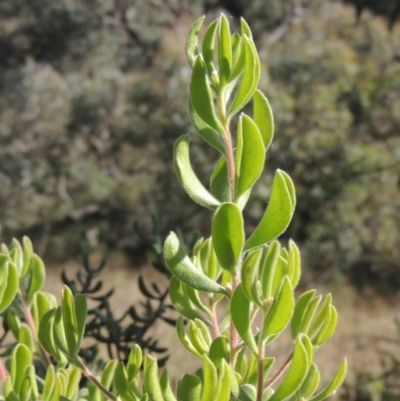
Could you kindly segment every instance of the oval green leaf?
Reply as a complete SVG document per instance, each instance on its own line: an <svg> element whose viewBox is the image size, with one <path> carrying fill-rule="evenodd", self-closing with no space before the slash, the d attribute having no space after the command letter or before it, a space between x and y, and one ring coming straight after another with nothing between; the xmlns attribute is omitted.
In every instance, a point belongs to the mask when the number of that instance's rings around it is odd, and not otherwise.
<svg viewBox="0 0 400 401"><path fill-rule="evenodd" d="M212 209L217 208L220 203L217 199L213 197L207 189L203 185L197 177L192 168L190 160L189 149L189 142L190 144L189 133L177 139L174 146L174 167L179 180L188 194L194 201L203 206Z"/></svg>
<svg viewBox="0 0 400 401"><path fill-rule="evenodd" d="M245 237L244 236L243 217L237 205L233 203L224 203L217 209L212 222L212 239L216 255L219 262L222 267L234 274L238 261L241 256Z"/></svg>
<svg viewBox="0 0 400 401"><path fill-rule="evenodd" d="M220 134L216 131L202 119L200 117L194 108L191 101L189 101L189 110L191 121L193 125L196 129L200 136L208 143L221 153L224 154L225 152L225 147L224 143Z"/></svg>
<svg viewBox="0 0 400 401"><path fill-rule="evenodd" d="M231 300L230 308L231 316L233 323L237 330L240 336L253 353L257 355L258 349L251 328L251 322L250 318L251 314L251 302L247 296L246 296L241 283L239 284L235 290Z"/></svg>
<svg viewBox="0 0 400 401"><path fill-rule="evenodd" d="M241 142L241 154L236 153L237 160L240 160L237 171L238 177L235 196L236 200L249 189L252 187L259 177L263 169L265 160L265 149L261 135L256 125L252 119L246 115L242 114L238 124L242 125L238 131L238 135L241 134L242 138L238 138L238 143Z"/></svg>
<svg viewBox="0 0 400 401"><path fill-rule="evenodd" d="M239 89L229 109L228 115L231 117L239 110L245 106L252 97L255 91L260 78L260 62L253 41L247 36L243 36L242 39L244 55L245 55L245 66Z"/></svg>
<svg viewBox="0 0 400 401"><path fill-rule="evenodd" d="M202 291L216 293L226 294L226 289L208 277L203 273L193 264L181 245L179 239L175 233L171 232L165 241L164 246L164 257L167 265L171 272L180 280L192 288Z"/></svg>
<svg viewBox="0 0 400 401"><path fill-rule="evenodd" d="M201 119L213 129L223 135L224 131L223 127L215 112L213 96L209 82L207 77L205 64L201 54L197 56L193 69L190 86L190 100L195 110Z"/></svg>
<svg viewBox="0 0 400 401"><path fill-rule="evenodd" d="M286 173L278 169L276 172L273 183L271 197L267 208L259 224L246 243L245 250L249 250L256 247L266 244L279 236L286 230L291 220L294 210L295 205L294 190L294 186L292 181Z"/></svg>
<svg viewBox="0 0 400 401"><path fill-rule="evenodd" d="M194 22L189 31L186 43L186 53L188 62L191 68L193 68L197 57L199 53L198 40L199 32L205 18L204 15Z"/></svg>
<svg viewBox="0 0 400 401"><path fill-rule="evenodd" d="M292 316L294 308L294 297L293 290L288 277L286 276L283 280L282 284L264 321L262 332L262 339L266 342L270 338L275 336L281 332L288 324Z"/></svg>
<svg viewBox="0 0 400 401"><path fill-rule="evenodd" d="M268 149L272 141L274 133L274 121L271 107L267 99L262 92L257 89L254 93L253 98L253 113L254 121L258 128L261 134L265 150Z"/></svg>
<svg viewBox="0 0 400 401"><path fill-rule="evenodd" d="M347 360L345 359L341 365L334 378L328 385L326 388L316 395L308 399L308 401L321 401L327 398L331 395L335 393L338 388L343 382L346 376L347 372Z"/></svg>

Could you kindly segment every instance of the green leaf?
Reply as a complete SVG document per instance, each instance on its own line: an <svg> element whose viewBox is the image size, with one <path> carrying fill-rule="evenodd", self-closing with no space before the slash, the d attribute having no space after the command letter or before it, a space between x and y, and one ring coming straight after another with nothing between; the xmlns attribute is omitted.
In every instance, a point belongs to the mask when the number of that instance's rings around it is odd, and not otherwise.
<svg viewBox="0 0 400 401"><path fill-rule="evenodd" d="M256 354L258 353L257 345L254 339L253 334L251 328L251 322L250 318L251 314L251 303L248 297L246 296L241 283L239 284L235 290L231 300L230 307L231 317L234 325L238 332L240 336L253 353Z"/></svg>
<svg viewBox="0 0 400 401"><path fill-rule="evenodd" d="M40 291L35 294L33 299L32 308L32 312L36 328L40 326L39 325L41 319L45 313L56 306L56 303L52 301L52 297L45 293Z"/></svg>
<svg viewBox="0 0 400 401"><path fill-rule="evenodd" d="M44 383L42 396L43 400L44 401L49 401L51 398L55 383L55 369L53 365L50 365L47 369Z"/></svg>
<svg viewBox="0 0 400 401"><path fill-rule="evenodd" d="M160 381L160 385L164 401L177 401L174 395L170 386L167 370L164 370L161 376Z"/></svg>
<svg viewBox="0 0 400 401"><path fill-rule="evenodd" d="M203 357L203 387L201 396L200 401L212 401L216 399L213 398L216 389L218 385L218 380L217 369L209 358L205 354Z"/></svg>
<svg viewBox="0 0 400 401"><path fill-rule="evenodd" d="M164 401L163 395L161 389L158 377L158 372L157 361L149 355L146 355L145 360L144 367L145 365L144 374L144 383L146 391L150 401Z"/></svg>
<svg viewBox="0 0 400 401"><path fill-rule="evenodd" d="M214 109L214 103L213 96L210 85L206 75L206 69L204 61L201 54L197 56L193 69L190 86L190 100L194 109L202 120L216 131L223 135L224 131L223 127Z"/></svg>
<svg viewBox="0 0 400 401"><path fill-rule="evenodd" d="M254 107L253 115L254 121L258 128L261 134L265 150L268 149L272 141L274 133L274 122L272 110L269 103L267 99L262 92L257 89L254 93L253 98L253 109Z"/></svg>
<svg viewBox="0 0 400 401"><path fill-rule="evenodd" d="M307 348L312 347L311 343L307 336L301 333L297 338L295 343L293 357L290 367L286 375L281 384L269 400L270 401L279 401L283 400L296 392L303 382L306 377L312 362L308 353Z"/></svg>
<svg viewBox="0 0 400 401"><path fill-rule="evenodd" d="M176 173L180 182L188 194L194 201L207 208L214 209L220 204L218 200L212 196L199 180L193 170L191 165L189 151L189 142L190 144L189 134L182 136L176 140L174 148L174 165Z"/></svg>
<svg viewBox="0 0 400 401"><path fill-rule="evenodd" d="M232 37L232 67L230 76L228 81L232 82L237 79L244 70L245 66L245 56L241 37L235 32Z"/></svg>
<svg viewBox="0 0 400 401"><path fill-rule="evenodd" d="M239 395L237 399L240 401L256 401L257 392L255 387L252 385L247 383L240 386L240 388Z"/></svg>
<svg viewBox="0 0 400 401"><path fill-rule="evenodd" d="M177 333L180 340L182 344L188 351L197 356L201 358L202 356L202 352L199 352L196 347L192 344L191 340L187 334L185 330L183 318L182 316L179 316L176 327L177 327Z"/></svg>
<svg viewBox="0 0 400 401"><path fill-rule="evenodd" d="M28 325L24 323L22 323L19 329L19 333L18 338L19 343L26 345L31 352L33 353L35 349L34 341L32 333Z"/></svg>
<svg viewBox="0 0 400 401"><path fill-rule="evenodd" d="M39 341L42 346L48 353L52 355L58 360L61 358L60 353L56 346L54 338L53 327L56 308L50 310L42 316L39 327L38 336Z"/></svg>
<svg viewBox="0 0 400 401"><path fill-rule="evenodd" d="M252 187L259 177L264 167L265 155L265 151L261 135L256 125L252 119L245 114L241 114L239 119L238 140L238 148L236 154L237 173L238 177L236 187L236 192L235 196L236 200L249 189ZM239 143L241 144L240 149L239 148Z"/></svg>
<svg viewBox="0 0 400 401"><path fill-rule="evenodd" d="M189 321L188 329L188 333L190 340L191 343L198 353L199 354L203 357L207 354L208 354L210 345L211 345L211 341L210 340L208 344L204 337L202 332L196 323L197 322L193 320Z"/></svg>
<svg viewBox="0 0 400 401"><path fill-rule="evenodd" d="M194 65L197 57L199 53L198 44L198 38L199 32L205 18L205 16L201 16L197 21L195 21L190 30L188 34L186 45L186 52L188 63L192 69Z"/></svg>
<svg viewBox="0 0 400 401"><path fill-rule="evenodd" d="M164 257L167 265L171 272L180 280L192 288L202 291L216 293L226 294L226 289L208 277L196 268L185 252L176 234L171 232L165 241L164 246Z"/></svg>
<svg viewBox="0 0 400 401"><path fill-rule="evenodd" d="M178 383L177 390L177 397L178 401L200 401L201 397L202 385L201 380L197 375L184 374L180 379Z"/></svg>
<svg viewBox="0 0 400 401"><path fill-rule="evenodd" d="M306 310L303 316L302 326L301 327L301 332L306 333L308 334L308 330L315 313L316 310L320 302L322 297L319 295L311 300L308 305Z"/></svg>
<svg viewBox="0 0 400 401"><path fill-rule="evenodd" d="M314 297L317 290L309 290L301 295L296 304L291 322L291 333L293 341L302 330L303 320L309 304Z"/></svg>
<svg viewBox="0 0 400 401"><path fill-rule="evenodd" d="M178 279L176 277L172 276L170 280L169 292L172 304L177 311L184 316L190 319L198 318L204 320L206 320L196 309L187 294L185 290L185 285Z"/></svg>
<svg viewBox="0 0 400 401"><path fill-rule="evenodd" d="M319 332L321 328L324 324L327 318L329 319L329 309L332 301L332 297L331 294L327 294L322 304L309 329L307 334L312 338Z"/></svg>
<svg viewBox="0 0 400 401"><path fill-rule="evenodd" d="M209 26L204 36L202 47L203 54L209 77L213 73L215 69L214 62L214 51L215 35L217 31L218 27L218 20L214 20Z"/></svg>
<svg viewBox="0 0 400 401"><path fill-rule="evenodd" d="M212 195L216 198L221 202L231 202L232 199L231 194L230 182L227 164L225 156L222 156L217 163L215 168L211 177L211 183L210 187Z"/></svg>
<svg viewBox="0 0 400 401"><path fill-rule="evenodd" d="M264 321L262 332L262 339L268 341L269 338L277 335L284 329L289 322L292 316L294 308L294 298L293 289L287 276L283 280L277 295L274 300L272 306L267 315Z"/></svg>
<svg viewBox="0 0 400 401"><path fill-rule="evenodd" d="M13 238L10 247L10 256L12 261L15 265L17 267L18 275L22 278L23 267L24 263L23 256L23 249L21 245L17 239Z"/></svg>
<svg viewBox="0 0 400 401"><path fill-rule="evenodd" d="M77 294L74 298L74 305L76 321L77 333L77 350L79 350L84 334L86 325L87 305L87 300L85 294Z"/></svg>
<svg viewBox="0 0 400 401"><path fill-rule="evenodd" d="M229 118L233 116L236 112L245 106L252 97L256 89L260 76L260 62L253 42L248 36L243 36L242 41L244 49L245 61L245 67L239 89L228 111Z"/></svg>
<svg viewBox="0 0 400 401"><path fill-rule="evenodd" d="M31 380L29 377L25 377L22 382L19 394L19 400L22 401L26 401L30 400L31 396Z"/></svg>
<svg viewBox="0 0 400 401"><path fill-rule="evenodd" d="M31 258L33 254L33 248L31 240L28 237L24 236L22 241L23 245L23 266L21 276L23 278L28 274L30 266Z"/></svg>
<svg viewBox="0 0 400 401"><path fill-rule="evenodd" d="M120 396L124 401L139 401L140 399L135 394L129 385L126 373L123 362L121 360L118 364L115 370L114 379L114 385L116 390Z"/></svg>
<svg viewBox="0 0 400 401"><path fill-rule="evenodd" d="M243 17L240 20L241 28L241 32L242 36L246 35L248 38L253 39L251 30L249 26L246 21L245 21Z"/></svg>
<svg viewBox="0 0 400 401"><path fill-rule="evenodd" d="M18 394L20 390L23 380L25 376L26 369L32 364L32 356L31 352L28 347L24 344L18 344L14 349L12 356L11 363L11 370L10 374L13 387L14 391Z"/></svg>
<svg viewBox="0 0 400 401"><path fill-rule="evenodd" d="M229 342L227 337L222 335L223 336L216 337L213 341L210 347L209 352L209 357L211 360L217 367L219 369L221 368L222 360L229 362L230 360L230 349Z"/></svg>
<svg viewBox="0 0 400 401"><path fill-rule="evenodd" d="M222 363L220 369L219 379L218 381L214 399L220 401L229 401L231 393L230 389L231 385L231 377L228 364L227 364L226 360L222 360Z"/></svg>
<svg viewBox="0 0 400 401"><path fill-rule="evenodd" d="M308 399L308 401L320 401L325 399L335 393L338 388L343 382L346 376L347 372L347 360L345 359L341 365L333 380L330 382L326 388L316 395Z"/></svg>
<svg viewBox="0 0 400 401"><path fill-rule="evenodd" d="M63 325L63 331L65 338L68 351L71 356L76 356L79 349L79 343L77 321L75 311L75 305L73 295L71 290L65 285L62 294L62 298L61 305Z"/></svg>
<svg viewBox="0 0 400 401"><path fill-rule="evenodd" d="M14 263L8 260L4 259L0 261L0 313L4 312L10 305L14 299L18 291L19 283L18 270Z"/></svg>
<svg viewBox="0 0 400 401"><path fill-rule="evenodd" d="M72 362L70 358L76 355L72 355L69 350L66 335L66 331L64 326L63 317L62 307L57 307L55 311L53 323L52 325L54 338L54 342L58 351L65 355L68 361ZM71 338L73 338L70 332L68 335Z"/></svg>
<svg viewBox="0 0 400 401"><path fill-rule="evenodd" d="M196 129L200 136L208 143L221 153L225 155L225 146L223 141L221 135L203 120L198 114L194 108L191 101L189 99L189 109L191 121L193 125Z"/></svg>
<svg viewBox="0 0 400 401"><path fill-rule="evenodd" d="M130 352L128 360L126 366L126 370L128 381L133 381L139 372L142 364L142 351L139 345L135 344L132 348Z"/></svg>
<svg viewBox="0 0 400 401"><path fill-rule="evenodd" d="M242 267L241 272L241 277L243 290L248 298L259 305L261 308L262 304L259 298L257 286L260 264L263 253L263 249L260 248L253 252L248 255Z"/></svg>
<svg viewBox="0 0 400 401"><path fill-rule="evenodd" d="M217 210L214 216L212 224L212 239L215 252L219 262L223 268L229 271L233 274L242 252L244 241L244 231L242 214L235 203L223 203Z"/></svg>
<svg viewBox="0 0 400 401"><path fill-rule="evenodd" d="M313 344L316 345L320 345L327 341L333 334L336 328L338 317L338 315L336 309L332 306L334 305L329 305L329 317L326 319L324 324L318 335L314 338L313 339Z"/></svg>
<svg viewBox="0 0 400 401"><path fill-rule="evenodd" d="M276 267L279 257L281 251L281 247L278 241L275 241L270 244L267 251L263 250L263 259L261 263L262 268L261 275L261 287L264 299L268 300L273 294L273 287Z"/></svg>
<svg viewBox="0 0 400 401"><path fill-rule="evenodd" d="M288 226L291 220L294 211L295 203L294 186L289 176L284 172L278 169L276 172L273 183L271 197L267 208L258 226L248 240L245 246L246 251L256 247L260 246L269 242L276 238L284 232Z"/></svg>
<svg viewBox="0 0 400 401"><path fill-rule="evenodd" d="M288 267L288 274L291 280L291 282L294 289L297 285L299 281L301 274L301 260L299 248L297 246L292 240L289 240L289 244Z"/></svg>
<svg viewBox="0 0 400 401"><path fill-rule="evenodd" d="M44 264L40 257L35 254L33 254L31 258L30 265L31 276L28 288L27 301L29 306L32 303L35 293L41 290L44 284L46 276L46 273Z"/></svg>
<svg viewBox="0 0 400 401"><path fill-rule="evenodd" d="M116 360L109 360L103 370L100 381L103 386L107 389L109 389L111 385L113 380L114 374L118 361ZM131 352L132 354L134 348L139 346L135 344L132 349ZM129 361L128 359L128 363L129 365Z"/></svg>
<svg viewBox="0 0 400 401"><path fill-rule="evenodd" d="M220 85L223 87L227 82L229 78L231 71L232 57L231 36L229 27L229 23L226 17L222 13L219 20L219 39L218 54L219 52Z"/></svg>
<svg viewBox="0 0 400 401"><path fill-rule="evenodd" d="M198 255L200 259L201 267L202 271L210 278L214 280L218 278L221 272L221 268L218 262L215 252L211 237L204 241L200 247ZM203 306L199 306L202 301L199 298L197 301L193 301L200 309L204 310ZM197 297L198 299L198 295L196 291Z"/></svg>
<svg viewBox="0 0 400 401"><path fill-rule="evenodd" d="M68 369L68 377L67 386L65 392L65 396L72 399L76 399L79 392L79 384L81 377L81 373L80 369L74 366L70 365Z"/></svg>

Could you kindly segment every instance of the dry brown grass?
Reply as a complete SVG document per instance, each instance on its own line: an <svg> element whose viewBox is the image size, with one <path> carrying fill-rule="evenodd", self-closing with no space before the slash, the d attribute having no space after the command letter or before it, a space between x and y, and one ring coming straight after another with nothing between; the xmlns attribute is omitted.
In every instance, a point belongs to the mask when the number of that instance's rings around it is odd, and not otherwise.
<svg viewBox="0 0 400 401"><path fill-rule="evenodd" d="M348 357L349 369L348 382L354 381L354 370L378 371L380 367L377 352L377 347L384 346L393 352L400 352L400 346L378 339L383 338L400 339L394 321L397 311L398 299L393 299L389 301L376 297L368 301L356 294L352 288L347 285L341 285L329 289L333 294L334 304L339 312L339 323L335 334L316 354L316 362L320 368L323 383L327 381L335 372L344 357ZM138 274L142 274L148 283L155 282L162 286L167 284L165 278L147 266L137 269L128 268L128 264L122 258L106 267L101 278L105 284L105 289L114 287L118 289L112 297L111 301L117 315L122 313L129 305L138 303L142 297L137 286L137 280ZM188 353L179 342L174 329L159 321L153 328L153 335L159 339L161 344L170 350L171 356L168 362L168 371L174 385L181 374L188 372L194 372L199 365L199 361ZM78 263L71 262L49 270L45 289L59 295L62 288L60 277L61 270L65 269L71 277L79 267ZM267 348L267 354L278 357L277 365L287 357L290 352L290 340L287 333ZM328 293L328 288L319 288L319 293Z"/></svg>

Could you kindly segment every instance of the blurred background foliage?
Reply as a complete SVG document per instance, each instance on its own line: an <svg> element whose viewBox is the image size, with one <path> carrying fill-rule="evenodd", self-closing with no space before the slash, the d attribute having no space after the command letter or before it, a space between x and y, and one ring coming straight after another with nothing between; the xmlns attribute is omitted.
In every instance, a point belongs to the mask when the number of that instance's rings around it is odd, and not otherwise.
<svg viewBox="0 0 400 401"><path fill-rule="evenodd" d="M211 20L222 11L231 17L232 24L238 29L241 14L252 27L262 61L262 89L269 97L276 118L276 140L268 156L268 168L246 213L255 223L264 209L274 170L278 167L289 172L297 187L298 205L294 220L287 234L298 242L303 251L304 266L312 277L324 280L341 271L346 272L360 289L372 283L384 291L398 287L400 278L400 26L395 24L399 0L342 2L325 0L2 0L0 6L0 214L2 241L8 242L12 236L30 235L44 258L60 261L81 252L84 244L123 251L132 256L142 251L143 245L133 233L134 220L147 225L149 213L158 216L161 224L181 227L186 232L209 227L209 215L204 215L183 193L172 170L172 146L177 136L193 131L187 113L189 71L184 54L185 37L192 22L206 12ZM194 138L191 152L204 180L208 181L207 161L218 156Z"/></svg>

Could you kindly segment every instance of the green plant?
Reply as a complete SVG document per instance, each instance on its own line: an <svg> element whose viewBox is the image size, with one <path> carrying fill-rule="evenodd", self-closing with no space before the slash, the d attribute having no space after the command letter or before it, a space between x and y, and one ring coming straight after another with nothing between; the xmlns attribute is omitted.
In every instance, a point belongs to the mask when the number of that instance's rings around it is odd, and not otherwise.
<svg viewBox="0 0 400 401"><path fill-rule="evenodd" d="M170 298L175 308L181 315L177 323L178 336L187 350L202 360L204 366L194 374L186 374L181 377L174 396L165 369L159 380L157 360L148 354L143 358L140 346L133 346L127 362L110 360L98 375L91 373L79 352L85 329L87 309L86 295L75 294L66 286L59 307L54 297L41 291L45 273L44 265L34 253L29 240L25 238L22 246L15 240L9 249L4 246L0 261L0 312L5 312L9 326L18 342L7 364L8 375L3 367L0 374L4 382L4 400L96 400L207 401L284 401L319 401L334 393L345 377L347 365L345 360L327 387L316 393L319 382L319 371L313 360L314 353L335 332L337 313L328 294L323 301L314 289L301 295L296 302L294 290L300 278L300 251L292 240L286 249L275 239L287 229L293 214L296 200L293 183L285 172L277 170L265 214L252 234L246 239L242 214L252 188L263 170L266 151L272 141L273 119L268 101L257 88L260 75L260 64L250 30L245 21L241 20L241 34L231 35L227 19L222 15L206 29L201 52L198 46L198 36L204 17L197 21L190 30L187 45L187 57L193 71L190 86L190 110L192 121L200 136L222 154L211 177L210 191L205 188L192 169L189 154L189 135L182 136L176 142L174 150L174 165L178 178L191 198L214 212L210 237L198 239L189 257L177 235L171 231L164 243L164 259L173 275L170 280ZM282 366L274 367L275 359L267 353L268 347L288 325L291 331L294 348ZM235 144L231 131L232 120L250 100L253 104L253 116L239 114ZM38 378L32 361L35 357L47 368L44 379ZM87 387L79 389L81 372L90 380ZM24 312L25 322L15 318L17 309Z"/></svg>

